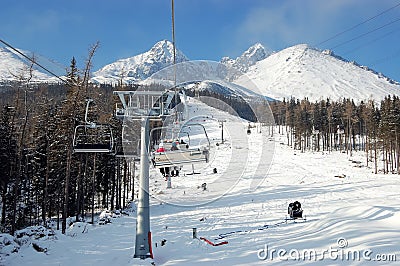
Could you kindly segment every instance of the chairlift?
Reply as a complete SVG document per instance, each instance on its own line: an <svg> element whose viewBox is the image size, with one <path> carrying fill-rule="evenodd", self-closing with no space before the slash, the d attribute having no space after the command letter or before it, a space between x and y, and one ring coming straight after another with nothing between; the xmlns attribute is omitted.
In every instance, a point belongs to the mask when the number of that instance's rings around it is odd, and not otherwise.
<svg viewBox="0 0 400 266"><path fill-rule="evenodd" d="M153 164L156 168L173 167L179 167L183 165L200 163L209 161L209 157L210 143L207 133L203 125L199 124L186 124L181 129L186 127L199 126L203 129L204 133L204 138L206 141L207 145L200 147L192 146L190 142L190 135L187 131L180 131L188 136L189 143L185 143L188 145L183 145L177 150L170 150L168 146L169 146L167 141L163 143L166 147L166 151L162 152L153 152L152 157ZM156 130L158 130L169 127L161 127L159 128L154 128L151 133L152 133ZM179 140L179 133L176 138ZM175 140L175 138L172 139Z"/></svg>
<svg viewBox="0 0 400 266"><path fill-rule="evenodd" d="M87 117L88 113L89 105L93 102L92 98L87 100L85 115L85 122L75 127L73 141L73 149L75 153L112 153L114 146L114 139L112 129L110 125L106 124L98 124L93 122L89 122Z"/></svg>
<svg viewBox="0 0 400 266"><path fill-rule="evenodd" d="M114 91L113 93L118 96L120 100L120 104L117 104L115 110L115 117L122 119L128 117L131 119L135 119L137 120L145 117L153 119L161 119L171 115L170 110L174 107L173 105L175 101L175 93L170 91L136 91Z"/></svg>

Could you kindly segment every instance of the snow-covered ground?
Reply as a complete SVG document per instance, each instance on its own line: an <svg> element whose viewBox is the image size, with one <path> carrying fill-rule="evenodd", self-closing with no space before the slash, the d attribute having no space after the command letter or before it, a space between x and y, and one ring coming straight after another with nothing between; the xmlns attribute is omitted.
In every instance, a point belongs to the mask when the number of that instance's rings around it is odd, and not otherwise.
<svg viewBox="0 0 400 266"><path fill-rule="evenodd" d="M106 225L79 223L73 225L65 236L56 231L56 236L32 241L43 248L47 248L47 252L38 252L29 244L22 245L18 253L1 254L0 265L152 265L251 265L282 264L354 265L400 264L400 229L399 175L373 174L373 169L365 166L365 153L355 152L352 157L344 153L313 152L301 153L285 145L286 135L279 135L276 130L273 139L269 133L269 128L253 128L250 135L246 135L247 123L212 109L192 100L189 104L206 126L212 148L210 164L196 165L194 170L202 174L185 175L193 171L191 167L185 167L180 177L173 177L171 190L166 188L166 182L155 168L150 170L151 200L151 225L154 259L141 260L133 258L135 241L136 215L133 207L129 215L117 215ZM296 200L301 201L307 221L285 221L288 204ZM221 143L221 129L217 120L224 119L224 144ZM216 244L226 241L223 245L213 246L199 238L205 238ZM197 238L193 238L193 228L197 229ZM200 186L204 183L208 184L206 191ZM213 168L217 168L217 173L213 173Z"/></svg>

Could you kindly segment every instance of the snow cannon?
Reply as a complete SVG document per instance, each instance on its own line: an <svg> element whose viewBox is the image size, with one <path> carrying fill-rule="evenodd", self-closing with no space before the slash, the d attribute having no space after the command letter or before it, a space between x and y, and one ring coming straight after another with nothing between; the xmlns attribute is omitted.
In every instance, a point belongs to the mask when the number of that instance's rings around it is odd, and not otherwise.
<svg viewBox="0 0 400 266"><path fill-rule="evenodd" d="M289 204L288 209L288 214L289 214L291 219L299 219L303 218L303 211L301 207L301 203L299 201L295 201L295 202Z"/></svg>

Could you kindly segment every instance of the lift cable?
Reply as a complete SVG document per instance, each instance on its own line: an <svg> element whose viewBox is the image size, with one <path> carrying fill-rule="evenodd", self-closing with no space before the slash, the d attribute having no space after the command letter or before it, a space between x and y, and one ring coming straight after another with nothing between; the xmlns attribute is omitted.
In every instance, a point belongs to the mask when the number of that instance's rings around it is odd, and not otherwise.
<svg viewBox="0 0 400 266"><path fill-rule="evenodd" d="M2 43L26 59L30 62L36 65L51 75L55 77L64 83L68 85L70 85L70 83L66 80L65 80L39 63L37 62L33 59L23 53L8 43L1 39L0 40L1 44Z"/></svg>
<svg viewBox="0 0 400 266"><path fill-rule="evenodd" d="M357 39L361 38L365 36L381 29L397 22L400 21L400 18L396 19L379 27L362 34L355 37L351 39L341 43L330 48L333 49L334 49L341 46L353 41Z"/></svg>
<svg viewBox="0 0 400 266"><path fill-rule="evenodd" d="M340 32L329 38L324 40L317 44L312 46L319 46L333 39L358 27L380 16L388 12L393 9L398 8L396 7L400 6L400 2L394 6L391 7L372 17L368 18L368 19L357 24L341 32Z"/></svg>
<svg viewBox="0 0 400 266"><path fill-rule="evenodd" d="M341 54L344 55L350 54L360 49L373 43L383 39L395 33L396 32L400 31L400 27L399 27L378 37L368 42L362 44L343 53Z"/></svg>

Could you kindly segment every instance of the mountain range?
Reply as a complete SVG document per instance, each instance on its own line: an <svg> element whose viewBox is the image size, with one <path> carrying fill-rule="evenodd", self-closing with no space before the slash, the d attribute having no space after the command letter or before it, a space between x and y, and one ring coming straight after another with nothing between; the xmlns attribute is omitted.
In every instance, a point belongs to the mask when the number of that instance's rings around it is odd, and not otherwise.
<svg viewBox="0 0 400 266"><path fill-rule="evenodd" d="M256 43L235 59L224 57L215 65L202 61L195 63L187 58L182 51L176 49L176 63L185 69L176 68L176 72L180 75L187 75L195 77L199 80L210 79L210 73L218 71L217 76L225 81L217 86L219 91L221 86L228 86L228 81L235 84L237 90L237 84L257 93L275 99L279 99L293 97L301 99L307 97L313 101L328 98L335 100L342 98L351 98L357 100L366 100L370 99L379 100L390 94L400 96L400 84L393 80L364 66L360 66L355 62L351 62L334 54L333 51L326 50L322 51L303 44L296 45L276 52L269 52L261 43ZM92 82L101 84L134 83L145 82L150 78L160 74L161 70L170 70L173 63L173 44L166 40L158 41L149 51L128 58L122 59L107 65L92 73ZM29 65L18 57L15 53L5 48L0 48L0 81L16 80L14 73L22 73ZM39 82L52 82L55 78L34 69L32 80ZM213 89L209 84L203 83L206 89ZM221 72L221 65L225 70ZM169 75L172 73L163 71Z"/></svg>

